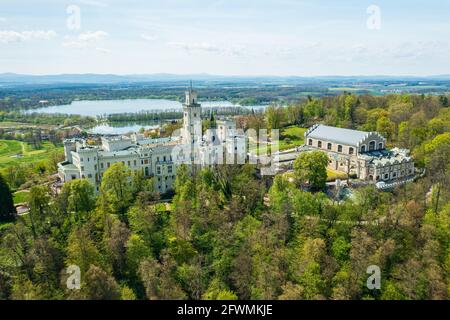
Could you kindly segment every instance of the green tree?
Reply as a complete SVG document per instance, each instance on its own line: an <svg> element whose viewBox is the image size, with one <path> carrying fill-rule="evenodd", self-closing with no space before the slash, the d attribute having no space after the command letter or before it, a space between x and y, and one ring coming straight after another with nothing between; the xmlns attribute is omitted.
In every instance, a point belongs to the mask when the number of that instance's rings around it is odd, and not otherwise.
<svg viewBox="0 0 450 320"><path fill-rule="evenodd" d="M100 268L92 264L89 269L84 276L82 291L88 300L119 300L121 297L121 289L113 277Z"/></svg>
<svg viewBox="0 0 450 320"><path fill-rule="evenodd" d="M16 210L14 206L12 194L9 188L9 187L1 174L0 175L0 223L2 222L6 222L13 221L15 218Z"/></svg>
<svg viewBox="0 0 450 320"><path fill-rule="evenodd" d="M326 168L328 164L328 157L324 152L320 151L313 151L311 152L305 152L301 153L294 163L294 171L296 179L299 184L308 184L312 190L323 190L326 184L327 174Z"/></svg>
<svg viewBox="0 0 450 320"><path fill-rule="evenodd" d="M438 212L441 190L444 186L448 188L448 184L450 181L450 133L445 133L435 137L434 139L425 145L425 150L426 154L425 158L425 162L433 183L435 183L436 187L435 202L434 212L437 213Z"/></svg>
<svg viewBox="0 0 450 320"><path fill-rule="evenodd" d="M62 189L60 197L60 202L63 207L63 211L68 212L74 212L76 215L76 220L80 219L79 215L82 213L87 213L94 209L95 205L94 188L87 179L76 179L65 183Z"/></svg>
<svg viewBox="0 0 450 320"><path fill-rule="evenodd" d="M102 181L100 190L101 194L101 199L103 206L107 208L112 212L118 214L122 221L126 221L126 217L125 214L132 202L131 170L122 163L119 162L112 165L104 174Z"/></svg>

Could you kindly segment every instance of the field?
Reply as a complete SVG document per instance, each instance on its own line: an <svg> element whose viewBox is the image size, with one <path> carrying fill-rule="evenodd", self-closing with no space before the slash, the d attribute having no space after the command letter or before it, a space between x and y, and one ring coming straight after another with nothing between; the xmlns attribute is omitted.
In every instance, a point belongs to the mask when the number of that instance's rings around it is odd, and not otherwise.
<svg viewBox="0 0 450 320"><path fill-rule="evenodd" d="M347 179L347 177L346 173L334 170L327 168L327 181L336 181L334 180L339 179L343 180Z"/></svg>
<svg viewBox="0 0 450 320"><path fill-rule="evenodd" d="M20 164L31 163L36 163L46 159L51 152L56 150L62 152L62 147L56 147L49 142L44 142L39 150L35 150L29 145L27 143L15 140L0 140L0 169Z"/></svg>
<svg viewBox="0 0 450 320"><path fill-rule="evenodd" d="M19 192L15 192L13 195L14 204L25 203L27 203L28 202L29 192L25 191L17 191Z"/></svg>
<svg viewBox="0 0 450 320"><path fill-rule="evenodd" d="M302 145L304 142L304 134L307 130L308 129L297 126L290 126L280 130L280 150L284 150L292 148L298 146Z"/></svg>
<svg viewBox="0 0 450 320"><path fill-rule="evenodd" d="M22 128L40 128L46 130L54 129L58 127L56 125L44 124L35 124L29 123L15 122L3 121L1 122L0 123L0 128L15 128L13 129Z"/></svg>
<svg viewBox="0 0 450 320"><path fill-rule="evenodd" d="M302 127L294 126L290 126L285 128L280 129L279 142L279 151L290 149L295 147L300 146L304 143L304 134L307 129ZM270 152L270 147L262 143L258 145L258 150L259 154L267 154L268 149ZM257 147L253 146L253 148L250 148L250 152L255 152Z"/></svg>

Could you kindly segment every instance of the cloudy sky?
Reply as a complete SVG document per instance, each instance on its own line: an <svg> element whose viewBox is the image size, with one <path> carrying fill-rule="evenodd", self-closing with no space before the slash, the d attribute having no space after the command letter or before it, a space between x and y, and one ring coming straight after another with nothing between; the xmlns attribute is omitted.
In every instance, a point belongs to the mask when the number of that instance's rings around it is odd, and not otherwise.
<svg viewBox="0 0 450 320"><path fill-rule="evenodd" d="M143 73L172 73L181 74L204 73L227 75L410 75L450 74L450 0L370 0L347 0L343 1L321 0L131 0L0 0L0 72L11 72L31 74L88 73L138 74Z"/></svg>

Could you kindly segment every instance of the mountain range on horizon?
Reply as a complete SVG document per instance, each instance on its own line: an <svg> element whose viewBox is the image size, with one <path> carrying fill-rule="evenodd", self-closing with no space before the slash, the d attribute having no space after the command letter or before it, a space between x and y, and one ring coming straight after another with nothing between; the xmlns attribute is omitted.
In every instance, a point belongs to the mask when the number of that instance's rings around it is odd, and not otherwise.
<svg viewBox="0 0 450 320"><path fill-rule="evenodd" d="M189 80L198 81L263 81L287 82L294 81L301 82L332 81L368 82L393 81L450 81L450 74L423 76L405 76L367 75L353 75L349 76L341 75L311 76L286 76L264 75L239 75L233 76L227 75L214 75L205 73L193 74L174 74L166 73L144 74L132 74L126 75L89 73L83 74L65 74L35 75L11 73L0 73L0 84L14 85L25 84L95 84L103 84L136 83L143 82L166 82L189 81Z"/></svg>

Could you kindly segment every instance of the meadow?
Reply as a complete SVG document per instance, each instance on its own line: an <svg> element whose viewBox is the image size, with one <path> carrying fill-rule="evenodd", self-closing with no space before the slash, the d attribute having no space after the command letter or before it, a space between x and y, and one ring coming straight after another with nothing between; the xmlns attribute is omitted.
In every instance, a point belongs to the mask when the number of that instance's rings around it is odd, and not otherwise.
<svg viewBox="0 0 450 320"><path fill-rule="evenodd" d="M61 147L55 147L52 143L48 142L43 142L42 147L38 149L34 149L32 146L25 142L14 140L0 140L0 169L6 168L10 166L15 166L21 164L30 164L37 163L41 161L46 160L51 152L56 151L62 152L63 148Z"/></svg>

